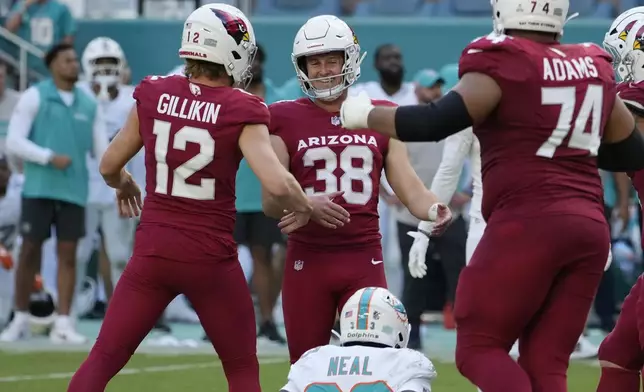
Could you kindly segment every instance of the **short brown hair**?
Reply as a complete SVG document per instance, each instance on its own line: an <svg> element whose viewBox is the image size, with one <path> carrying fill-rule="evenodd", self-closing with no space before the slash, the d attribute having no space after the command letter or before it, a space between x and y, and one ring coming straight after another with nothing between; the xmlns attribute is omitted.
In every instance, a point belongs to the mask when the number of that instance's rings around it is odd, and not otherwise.
<svg viewBox="0 0 644 392"><path fill-rule="evenodd" d="M213 63L200 60L190 59L186 59L185 71L184 72L187 77L206 77L210 79L217 79L229 76L226 71L224 65L218 64Z"/></svg>

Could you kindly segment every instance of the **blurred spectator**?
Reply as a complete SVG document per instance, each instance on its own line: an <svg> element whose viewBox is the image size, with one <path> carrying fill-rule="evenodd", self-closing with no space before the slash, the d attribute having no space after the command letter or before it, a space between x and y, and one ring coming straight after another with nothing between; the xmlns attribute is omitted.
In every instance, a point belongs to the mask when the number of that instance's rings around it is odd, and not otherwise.
<svg viewBox="0 0 644 392"><path fill-rule="evenodd" d="M46 52L58 43L65 43L72 44L76 30L76 24L67 6L56 0L21 0L15 4L8 16L5 25L7 29L33 44Z"/></svg>
<svg viewBox="0 0 644 392"><path fill-rule="evenodd" d="M376 47L374 58L374 66L379 76L379 81L373 81L357 84L351 88L352 94L361 91L365 91L372 99L387 100L391 101L399 105L413 105L418 103L414 90L414 83L404 83L405 69L403 63L403 57L399 47L393 44L384 44Z"/></svg>
<svg viewBox="0 0 644 392"><path fill-rule="evenodd" d="M442 97L442 89L445 83L445 81L439 73L432 69L426 69L418 72L414 78L415 88L415 93L419 103L428 104Z"/></svg>
<svg viewBox="0 0 644 392"><path fill-rule="evenodd" d="M8 124L12 113L21 95L17 91L7 87L6 85L7 73L7 66L4 62L0 62L0 156L5 156L5 142Z"/></svg>
<svg viewBox="0 0 644 392"><path fill-rule="evenodd" d="M283 248L284 240L275 220L264 215L262 208L262 197L261 184L244 158L240 164L236 180L236 204L237 214L235 232L235 239L237 243L247 246L250 250L253 262L252 283L259 300L260 322L258 337L262 337L281 344L286 344L285 340L279 333L273 319L273 310L276 304L281 288L284 257L283 250L273 253L273 246L277 244ZM264 67L266 55L260 45L251 68L253 78L246 91L262 98L269 104L283 99L270 79L266 78L264 74Z"/></svg>
<svg viewBox="0 0 644 392"><path fill-rule="evenodd" d="M26 90L20 99L10 121L7 139L7 147L9 151L24 160L24 181L21 224L21 235L23 239L16 275L16 312L13 320L0 336L0 341L15 341L25 336L29 327L29 298L35 275L40 271L43 242L50 237L52 224L56 229L58 260L58 314L50 334L52 341L60 343L85 343L87 338L77 333L70 315L76 280L76 252L78 240L85 235L85 207L88 197L89 178L86 157L88 153L93 153L96 159L100 159L108 144L104 121L93 98L83 92L75 86L78 79L79 66L75 49L69 44L57 44L45 56L45 63L53 76Z"/></svg>
<svg viewBox="0 0 644 392"><path fill-rule="evenodd" d="M450 90L457 84L459 80L458 73L458 63L453 63L451 64L447 64L442 67L439 72L441 77L444 81L443 92L446 92Z"/></svg>

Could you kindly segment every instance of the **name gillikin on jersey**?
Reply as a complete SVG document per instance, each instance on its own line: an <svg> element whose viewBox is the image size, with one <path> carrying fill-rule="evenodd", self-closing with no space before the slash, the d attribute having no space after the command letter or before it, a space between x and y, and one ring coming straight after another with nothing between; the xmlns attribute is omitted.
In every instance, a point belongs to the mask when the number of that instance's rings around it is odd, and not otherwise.
<svg viewBox="0 0 644 392"><path fill-rule="evenodd" d="M592 58L588 56L583 56L585 57L573 59L545 58L543 60L543 80L548 81L568 81L598 77L598 72L596 67Z"/></svg>
<svg viewBox="0 0 644 392"><path fill-rule="evenodd" d="M372 145L378 148L377 139L373 136L355 134L346 134L344 135L328 135L317 137L311 137L299 140L297 150L299 151L306 148L318 146L341 145L348 145L352 144L365 145Z"/></svg>
<svg viewBox="0 0 644 392"><path fill-rule="evenodd" d="M206 102L179 97L165 93L163 93L159 98L157 106L158 113L178 118L206 123L215 124L217 120L221 105L209 102Z"/></svg>

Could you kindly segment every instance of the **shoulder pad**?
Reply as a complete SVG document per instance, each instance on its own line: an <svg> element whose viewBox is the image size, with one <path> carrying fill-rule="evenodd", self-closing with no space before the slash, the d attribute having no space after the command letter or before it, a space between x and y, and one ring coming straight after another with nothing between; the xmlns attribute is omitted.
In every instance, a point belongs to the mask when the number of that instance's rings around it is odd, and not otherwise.
<svg viewBox="0 0 644 392"><path fill-rule="evenodd" d="M590 42L581 43L576 45L583 47L587 55L589 56L601 58L607 61L612 64L613 58L608 52L598 45L594 43Z"/></svg>
<svg viewBox="0 0 644 392"><path fill-rule="evenodd" d="M501 86L503 81L514 83L519 82L524 82L533 77L531 74L533 70L529 58L525 55L526 51L520 41L509 36L503 35L492 34L487 36L478 38L471 42L462 52L459 62L459 78L468 73L481 73L487 75L493 79Z"/></svg>
<svg viewBox="0 0 644 392"><path fill-rule="evenodd" d="M289 108L298 100L279 100L269 104L269 108L272 114L274 111L278 112L284 110L289 110Z"/></svg>
<svg viewBox="0 0 644 392"><path fill-rule="evenodd" d="M143 96L144 92L149 86L154 84L166 78L166 76L151 75L144 78L134 89L132 95L134 99L138 101Z"/></svg>
<svg viewBox="0 0 644 392"><path fill-rule="evenodd" d="M434 379L437 375L436 370L432 362L422 353L409 349L402 349L397 358L398 364L398 373L403 381L406 381L410 379L417 378Z"/></svg>
<svg viewBox="0 0 644 392"><path fill-rule="evenodd" d="M510 36L492 33L486 36L482 36L475 39L468 44L463 51L462 55L479 53L485 51L520 51L520 46L515 39Z"/></svg>
<svg viewBox="0 0 644 392"><path fill-rule="evenodd" d="M624 102L637 108L644 111L644 81L639 82L632 82L630 83L624 82L617 84L617 89L616 87L617 94Z"/></svg>
<svg viewBox="0 0 644 392"><path fill-rule="evenodd" d="M233 89L237 92L238 98L238 99L246 104L251 101L251 104L263 105L264 107L268 108L268 106L262 98L258 96L248 92L242 89L237 88Z"/></svg>

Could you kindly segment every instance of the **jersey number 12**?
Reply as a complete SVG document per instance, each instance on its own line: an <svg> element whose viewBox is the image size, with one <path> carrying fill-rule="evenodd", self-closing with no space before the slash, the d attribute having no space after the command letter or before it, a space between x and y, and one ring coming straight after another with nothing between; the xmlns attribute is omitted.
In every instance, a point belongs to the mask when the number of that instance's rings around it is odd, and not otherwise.
<svg viewBox="0 0 644 392"><path fill-rule="evenodd" d="M536 154L538 157L553 158L557 149L573 129L566 147L588 151L591 156L596 156L601 143L600 132L603 103L603 87L599 85L588 85L584 100L576 116L574 114L577 92L576 87L545 87L541 89L542 105L557 105L561 107L556 127L552 132L548 140L541 145ZM584 132L590 120L590 133Z"/></svg>
<svg viewBox="0 0 644 392"><path fill-rule="evenodd" d="M170 146L170 136L172 124L166 121L154 120L153 132L156 136L155 146L156 174L156 183L155 192L159 194L168 195L168 183L171 178L172 184L171 196L180 197L196 200L215 200L215 178L202 178L199 185L185 183L187 179L204 168L213 161L215 152L215 141L206 129L185 126L175 133L172 146ZM169 168L166 159L170 149L185 151L188 143L196 143L199 147L199 153L176 168L170 177Z"/></svg>

